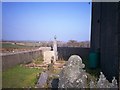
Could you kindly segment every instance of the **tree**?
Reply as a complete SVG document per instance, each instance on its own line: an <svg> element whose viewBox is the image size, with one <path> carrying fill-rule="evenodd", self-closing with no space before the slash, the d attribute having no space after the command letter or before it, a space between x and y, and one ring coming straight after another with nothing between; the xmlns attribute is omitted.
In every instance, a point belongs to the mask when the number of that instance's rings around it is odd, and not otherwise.
<svg viewBox="0 0 120 90"><path fill-rule="evenodd" d="M68 46L71 47L78 47L79 45L79 43L75 40L69 40L67 43Z"/></svg>

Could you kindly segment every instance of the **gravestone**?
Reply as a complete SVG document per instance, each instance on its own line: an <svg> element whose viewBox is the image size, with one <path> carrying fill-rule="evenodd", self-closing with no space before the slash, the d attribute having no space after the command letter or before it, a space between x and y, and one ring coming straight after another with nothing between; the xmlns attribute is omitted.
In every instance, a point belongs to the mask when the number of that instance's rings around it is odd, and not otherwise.
<svg viewBox="0 0 120 90"><path fill-rule="evenodd" d="M54 51L44 51L43 56L45 65L46 64L50 64L51 62L51 58L54 57Z"/></svg>
<svg viewBox="0 0 120 90"><path fill-rule="evenodd" d="M104 72L100 72L100 75L98 81L92 81L91 79L90 84L90 88L112 88L113 89L114 87L114 90L117 90L118 86L117 81L114 76L111 84L109 81L108 81L103 73ZM95 83L96 82L98 83Z"/></svg>
<svg viewBox="0 0 120 90"><path fill-rule="evenodd" d="M112 88L118 88L118 84L116 79L114 78L116 77L113 77L112 84L111 83Z"/></svg>
<svg viewBox="0 0 120 90"><path fill-rule="evenodd" d="M96 88L95 83L92 79L90 82L90 88Z"/></svg>
<svg viewBox="0 0 120 90"><path fill-rule="evenodd" d="M117 90L118 86L117 81L114 76L111 84L106 78L105 75L101 72L100 71L100 76L98 80L99 81L95 80L93 82L92 78L89 78L91 77L86 75L90 75L86 73L85 70L82 69L86 66L82 63L82 59L77 55L72 55L68 60L66 64L63 68L59 76L59 81L58 88L115 88L113 89ZM90 80L92 81L87 81Z"/></svg>
<svg viewBox="0 0 120 90"><path fill-rule="evenodd" d="M46 49L43 53L44 63L46 64L50 64L51 62L51 58L54 57L53 63L54 62L55 63L57 59L58 61L58 56L57 47L57 43L56 36L54 37L53 46L53 51L47 50Z"/></svg>
<svg viewBox="0 0 120 90"><path fill-rule="evenodd" d="M47 71L45 72L46 71L42 72L40 76L36 86L39 88L44 88L46 85L48 77L48 72Z"/></svg>
<svg viewBox="0 0 120 90"><path fill-rule="evenodd" d="M53 46L54 56L54 61L55 63L57 59L58 61L58 56L57 47L57 43L56 36L54 36Z"/></svg>
<svg viewBox="0 0 120 90"><path fill-rule="evenodd" d="M77 55L72 55L68 60L68 62L67 62L65 67L63 68L59 76L59 88L86 88L87 86L87 76L84 70L82 69L86 66L82 63L82 59Z"/></svg>
<svg viewBox="0 0 120 90"><path fill-rule="evenodd" d="M100 77L97 83L97 88L110 88L110 84L108 80L106 78L102 72L100 72Z"/></svg>

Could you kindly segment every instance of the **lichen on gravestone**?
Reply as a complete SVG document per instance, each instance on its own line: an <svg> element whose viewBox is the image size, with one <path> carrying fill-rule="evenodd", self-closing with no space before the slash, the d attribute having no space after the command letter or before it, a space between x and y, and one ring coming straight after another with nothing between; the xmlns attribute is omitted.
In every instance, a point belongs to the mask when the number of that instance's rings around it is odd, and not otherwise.
<svg viewBox="0 0 120 90"><path fill-rule="evenodd" d="M111 88L111 83L109 83L109 82L106 78L102 72L100 72L100 77L97 83L97 88Z"/></svg>
<svg viewBox="0 0 120 90"><path fill-rule="evenodd" d="M117 90L118 86L117 81L114 76L111 84L106 78L102 72L100 72L100 77L97 83L97 88L116 88Z"/></svg>
<svg viewBox="0 0 120 90"><path fill-rule="evenodd" d="M115 77L113 77L112 84L111 83L112 88L118 88L117 79L116 81Z"/></svg>
<svg viewBox="0 0 120 90"><path fill-rule="evenodd" d="M100 71L100 76L97 82L97 80L92 80L92 78L90 82L88 82L88 79L90 79L89 74L85 72L86 71L82 69L86 66L82 63L82 59L77 55L72 55L68 60L67 62L63 68L59 76L59 84L58 88L118 88L117 81L114 76L111 84L106 78L105 75L101 72Z"/></svg>
<svg viewBox="0 0 120 90"><path fill-rule="evenodd" d="M59 79L59 88L86 88L87 86L87 75L85 71L82 69L86 66L82 63L82 59L77 55L72 55L68 60L68 62L67 62L65 67L64 67L59 76L60 76Z"/></svg>
<svg viewBox="0 0 120 90"><path fill-rule="evenodd" d="M44 88L46 85L48 77L48 73L49 72L46 71L42 72L39 78L36 86L39 88Z"/></svg>

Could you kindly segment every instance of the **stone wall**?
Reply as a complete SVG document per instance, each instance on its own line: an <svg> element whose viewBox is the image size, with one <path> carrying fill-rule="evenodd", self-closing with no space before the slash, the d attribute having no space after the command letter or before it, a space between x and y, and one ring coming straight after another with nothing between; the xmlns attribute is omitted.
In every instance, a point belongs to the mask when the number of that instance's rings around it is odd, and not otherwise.
<svg viewBox="0 0 120 90"><path fill-rule="evenodd" d="M119 67L118 63L119 65L118 60L118 31L117 33L118 29L118 3L102 3L101 8L102 9L101 14L102 21L101 26L101 41L100 39L101 45L100 44L101 48L101 68L104 73L107 77L107 79L112 80L112 78L114 75L117 79L118 80L119 71L118 68L119 68L118 65Z"/></svg>
<svg viewBox="0 0 120 90"><path fill-rule="evenodd" d="M68 60L68 59L70 56L76 54L74 55L78 55L84 60L88 59L90 49L88 48L74 47L58 47L58 59L61 59Z"/></svg>
<svg viewBox="0 0 120 90"><path fill-rule="evenodd" d="M120 25L119 26L118 29L118 53L120 53ZM120 54L119 55L119 89L120 87ZM119 23L120 24L120 2L119 3L118 10L119 10L119 14L118 25Z"/></svg>
<svg viewBox="0 0 120 90"><path fill-rule="evenodd" d="M119 30L118 27L119 26L118 23L119 19L118 18L118 9L119 11L118 6L119 6L117 2L112 3L108 2L104 2L96 3L98 2L93 2L92 5L92 19L91 42L91 51L98 52L99 50L100 54L100 59L102 72L105 74L106 78L110 81L111 81L114 75L117 79L118 80L119 71L118 67L119 61L118 57L120 54L118 54L118 33L119 35L118 30Z"/></svg>
<svg viewBox="0 0 120 90"><path fill-rule="evenodd" d="M90 45L91 43L91 48L90 48L92 52L97 52L100 47L100 29L101 15L100 13L101 9L101 3L92 3L92 19L91 26L92 24L91 29L91 41Z"/></svg>
<svg viewBox="0 0 120 90"><path fill-rule="evenodd" d="M12 54L2 55L2 69L3 71L18 64L31 62L32 60L40 56L41 54L42 56L42 51L40 50L35 50L33 51L28 51L20 52Z"/></svg>
<svg viewBox="0 0 120 90"><path fill-rule="evenodd" d="M26 63L30 62L34 59L41 55L42 55L42 50L33 50L35 51L21 52L20 52L12 54L2 55L2 70L5 70L18 64L22 63ZM88 59L89 53L89 48L85 48L71 47L58 47L58 58L61 59L68 60L68 59L70 56L75 54L80 56L84 59L82 60L87 59Z"/></svg>

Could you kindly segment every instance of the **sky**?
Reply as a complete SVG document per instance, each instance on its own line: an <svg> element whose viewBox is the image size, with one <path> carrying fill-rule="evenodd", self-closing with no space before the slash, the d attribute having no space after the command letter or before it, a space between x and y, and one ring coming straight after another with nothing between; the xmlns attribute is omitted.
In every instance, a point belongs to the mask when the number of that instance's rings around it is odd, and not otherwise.
<svg viewBox="0 0 120 90"><path fill-rule="evenodd" d="M53 40L53 39L56 34L57 40L62 41L74 40L81 41L89 41L90 39L91 21L91 3L85 2L3 2L2 5L2 39L5 40L21 40L46 41Z"/></svg>

